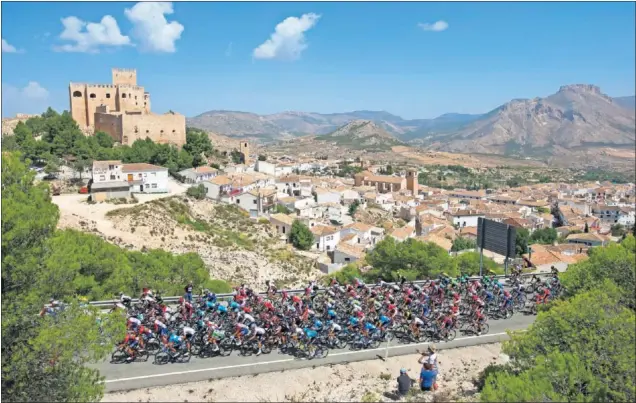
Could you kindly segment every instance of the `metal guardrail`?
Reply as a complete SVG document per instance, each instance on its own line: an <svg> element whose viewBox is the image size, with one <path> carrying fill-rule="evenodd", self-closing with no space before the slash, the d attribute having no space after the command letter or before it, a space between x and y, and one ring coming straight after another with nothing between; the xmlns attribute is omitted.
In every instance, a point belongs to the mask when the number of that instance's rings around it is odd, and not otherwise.
<svg viewBox="0 0 636 403"><path fill-rule="evenodd" d="M97 301L89 302L89 304L98 307L111 307L120 300L109 300L107 301ZM182 296L173 296L171 297L162 297L164 304L172 304L177 303ZM543 276L548 276L552 273L529 273L525 274L521 274L520 277ZM218 300L228 299L234 296L231 292L227 294L216 294ZM294 290L285 290L289 295L304 293L305 289L296 289ZM417 280L412 282L415 284L425 284L435 280ZM493 276L499 279L503 278L505 279L511 276L499 275ZM470 277L469 280L476 280L481 279L481 277ZM137 303L140 299L132 299L132 303ZM317 292L324 292L325 288L321 288ZM199 297L199 295L193 295L193 300ZM258 295L265 296L266 292L262 292ZM399 283L386 283L391 285ZM277 292L281 294L281 291Z"/></svg>

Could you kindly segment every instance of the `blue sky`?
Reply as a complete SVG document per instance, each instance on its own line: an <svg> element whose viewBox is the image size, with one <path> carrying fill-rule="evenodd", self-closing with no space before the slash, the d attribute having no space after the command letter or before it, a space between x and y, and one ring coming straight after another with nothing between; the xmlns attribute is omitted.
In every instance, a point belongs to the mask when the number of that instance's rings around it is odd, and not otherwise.
<svg viewBox="0 0 636 403"><path fill-rule="evenodd" d="M2 116L11 116L17 112L38 113L48 105L60 110L68 108L68 82L110 83L110 67L137 68L139 84L151 93L154 112L166 112L169 108L190 117L213 108L266 113L294 110L327 113L366 109L388 111L406 118L431 118L447 112L470 113L486 112L511 99L550 95L566 83L594 83L610 96L633 95L635 84L635 3L195 3L119 3L37 3L2 3ZM82 22L96 23L88 34ZM284 20L272 42L265 43Z"/></svg>

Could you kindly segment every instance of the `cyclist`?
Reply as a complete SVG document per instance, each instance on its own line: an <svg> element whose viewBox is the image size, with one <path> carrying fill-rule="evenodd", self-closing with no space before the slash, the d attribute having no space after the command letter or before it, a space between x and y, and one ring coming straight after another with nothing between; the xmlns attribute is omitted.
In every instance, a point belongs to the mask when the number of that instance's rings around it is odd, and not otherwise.
<svg viewBox="0 0 636 403"><path fill-rule="evenodd" d="M257 326L255 322L251 324L252 336L247 340L252 340L256 339L258 344L258 350L257 355L260 355L262 352L262 344L266 332L264 328Z"/></svg>

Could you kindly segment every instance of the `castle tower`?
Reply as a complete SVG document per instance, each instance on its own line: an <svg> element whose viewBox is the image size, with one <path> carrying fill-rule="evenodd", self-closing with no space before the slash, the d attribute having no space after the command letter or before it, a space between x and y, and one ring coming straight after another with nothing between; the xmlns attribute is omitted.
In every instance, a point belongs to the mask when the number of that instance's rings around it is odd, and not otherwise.
<svg viewBox="0 0 636 403"><path fill-rule="evenodd" d="M406 177L407 189L411 191L413 195L413 196L417 196L419 191L418 186L418 178L417 171L413 169L408 169Z"/></svg>
<svg viewBox="0 0 636 403"><path fill-rule="evenodd" d="M239 145L239 151L241 154L243 158L243 162L245 165L249 165L249 143L246 141L241 141Z"/></svg>
<svg viewBox="0 0 636 403"><path fill-rule="evenodd" d="M137 77L135 69L130 69L112 68L112 85L130 85L137 86Z"/></svg>

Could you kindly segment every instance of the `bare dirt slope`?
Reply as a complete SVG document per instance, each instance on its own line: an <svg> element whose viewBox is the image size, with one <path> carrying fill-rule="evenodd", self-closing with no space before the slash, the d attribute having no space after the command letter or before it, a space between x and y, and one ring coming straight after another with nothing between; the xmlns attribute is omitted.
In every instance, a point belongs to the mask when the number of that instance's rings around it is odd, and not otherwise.
<svg viewBox="0 0 636 403"><path fill-rule="evenodd" d="M230 378L108 394L103 398L103 402L127 401L132 402L154 402L158 401L189 402L197 401L210 402L237 402L241 401L264 402L341 401L339 402L382 401L392 402L391 393L396 389L396 381L400 368L406 368L411 378L419 378L420 366L417 362L419 355L406 355L389 358L385 361L379 360L365 361L324 367L308 368L289 371L268 373L255 376ZM492 363L501 363L501 344L488 344L484 345L446 350L441 350L438 355L440 370L438 378L439 390L435 393L419 393L416 388L403 401L415 402L420 401L469 401L477 399L476 390L472 380L487 366Z"/></svg>
<svg viewBox="0 0 636 403"><path fill-rule="evenodd" d="M207 200L199 201L182 196L172 196L131 206L114 206L106 204L89 205L84 202L68 203L59 203L61 212L59 227L77 229L93 233L113 243L126 248L137 250L160 248L175 253L197 252L209 268L211 277L237 283L243 283L262 289L266 280L276 281L280 286L292 287L304 284L310 279L318 277L323 273L314 268L312 261L294 253L278 240L269 223L253 221L235 206L215 203Z"/></svg>

